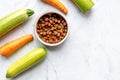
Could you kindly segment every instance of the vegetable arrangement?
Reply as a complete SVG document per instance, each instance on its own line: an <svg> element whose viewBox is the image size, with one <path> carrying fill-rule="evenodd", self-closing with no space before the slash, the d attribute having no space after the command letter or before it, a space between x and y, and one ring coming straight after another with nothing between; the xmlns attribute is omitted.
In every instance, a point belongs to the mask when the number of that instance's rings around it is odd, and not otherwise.
<svg viewBox="0 0 120 80"><path fill-rule="evenodd" d="M46 57L47 53L45 49L41 47L42 48L37 48L34 50L30 52L18 60L9 67L7 71L6 77L8 78L13 77L28 69L37 63L41 61Z"/></svg>
<svg viewBox="0 0 120 80"><path fill-rule="evenodd" d="M20 9L12 13L1 19L0 20L0 38L2 36L17 26L25 22L30 16L34 14L34 11L30 9Z"/></svg>
<svg viewBox="0 0 120 80"><path fill-rule="evenodd" d="M7 43L0 47L0 54L3 56L8 56L15 52L16 51L29 42L33 40L33 38L32 34L27 34L29 35L26 35L17 39Z"/></svg>
<svg viewBox="0 0 120 80"><path fill-rule="evenodd" d="M46 49L45 49L41 47L40 48L36 48L36 49L30 52L18 60L9 67L7 71L6 78L9 78L14 77L19 74L28 69L37 63L41 61L46 57L47 53ZM28 20L29 17L34 14L34 11L30 9L20 9L12 13L1 19L0 20L0 37L1 37L14 28L23 23L27 20ZM10 55L22 47L26 44L33 40L33 38L32 34L28 34L28 35L23 36L19 38L7 43L0 47L0 53L1 55L6 57ZM93 0L71 0L83 11L81 12L85 12L92 8L94 4L92 1ZM64 13L67 14L68 12L67 8L58 0L42 0L42 1L51 5L55 7Z"/></svg>

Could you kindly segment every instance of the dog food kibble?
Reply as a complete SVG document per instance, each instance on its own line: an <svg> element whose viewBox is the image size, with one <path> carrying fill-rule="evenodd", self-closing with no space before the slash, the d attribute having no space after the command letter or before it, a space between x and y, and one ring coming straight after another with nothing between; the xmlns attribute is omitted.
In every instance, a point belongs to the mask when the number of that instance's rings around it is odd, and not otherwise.
<svg viewBox="0 0 120 80"><path fill-rule="evenodd" d="M68 26L64 18L58 14L54 13L49 13L44 15L39 19L39 20L37 24L37 32L39 36L44 42L51 43L52 44L57 43L64 39L66 35L68 30Z"/></svg>

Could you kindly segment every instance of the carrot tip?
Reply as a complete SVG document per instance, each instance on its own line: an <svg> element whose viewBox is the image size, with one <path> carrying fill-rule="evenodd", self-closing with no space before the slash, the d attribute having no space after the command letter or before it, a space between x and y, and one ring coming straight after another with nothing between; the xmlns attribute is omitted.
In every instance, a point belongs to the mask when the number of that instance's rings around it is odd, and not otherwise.
<svg viewBox="0 0 120 80"><path fill-rule="evenodd" d="M68 12L67 8L63 5L65 4L63 4L58 0L41 0L44 2L51 5L56 8L58 9L65 14L69 13Z"/></svg>

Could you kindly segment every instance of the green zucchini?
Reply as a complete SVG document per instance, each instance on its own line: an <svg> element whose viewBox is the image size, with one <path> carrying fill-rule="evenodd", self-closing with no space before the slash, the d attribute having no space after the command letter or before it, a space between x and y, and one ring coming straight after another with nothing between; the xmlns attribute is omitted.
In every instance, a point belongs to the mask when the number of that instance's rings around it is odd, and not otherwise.
<svg viewBox="0 0 120 80"><path fill-rule="evenodd" d="M34 14L34 11L30 9L20 9L6 16L1 19L0 20L0 37L1 37L14 28L23 23L33 14Z"/></svg>
<svg viewBox="0 0 120 80"><path fill-rule="evenodd" d="M45 49L41 47L42 48L37 48L34 50L30 52L18 60L9 67L7 71L6 78L9 78L14 77L24 71L31 67L37 63L41 61L46 57L47 53Z"/></svg>
<svg viewBox="0 0 120 80"><path fill-rule="evenodd" d="M72 0L79 8L81 11L85 13L86 12L94 6L94 4L92 0Z"/></svg>

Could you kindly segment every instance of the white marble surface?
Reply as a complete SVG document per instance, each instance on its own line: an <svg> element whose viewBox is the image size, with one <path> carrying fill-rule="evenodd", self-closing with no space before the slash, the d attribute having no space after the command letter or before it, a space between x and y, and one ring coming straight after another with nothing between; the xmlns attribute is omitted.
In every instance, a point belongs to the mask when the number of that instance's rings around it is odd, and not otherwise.
<svg viewBox="0 0 120 80"><path fill-rule="evenodd" d="M35 34L34 37L35 37L34 41L25 46L19 50L13 55L7 58L0 56L0 80L120 80L120 8L120 0L94 0L95 4L95 5L91 11L84 15L79 10L71 1L72 0L61 0L66 6L70 12L65 16L69 23L70 32L68 37L66 41L61 45L56 47L46 47L48 52L47 58L40 64L39 64L20 75L14 78L10 79L6 79L5 77L7 68L14 62L21 57L33 49L40 46L44 46L36 39ZM29 21L13 30L8 34L1 38L0 39L0 46L5 43L21 36L30 33L34 34L34 25L36 19L39 15L39 14L43 13L47 11L54 11L59 12L58 10L50 6L43 3L39 0L1 0L0 3L0 18L13 11L19 8L23 8L24 7L33 9L36 13L31 17Z"/></svg>

